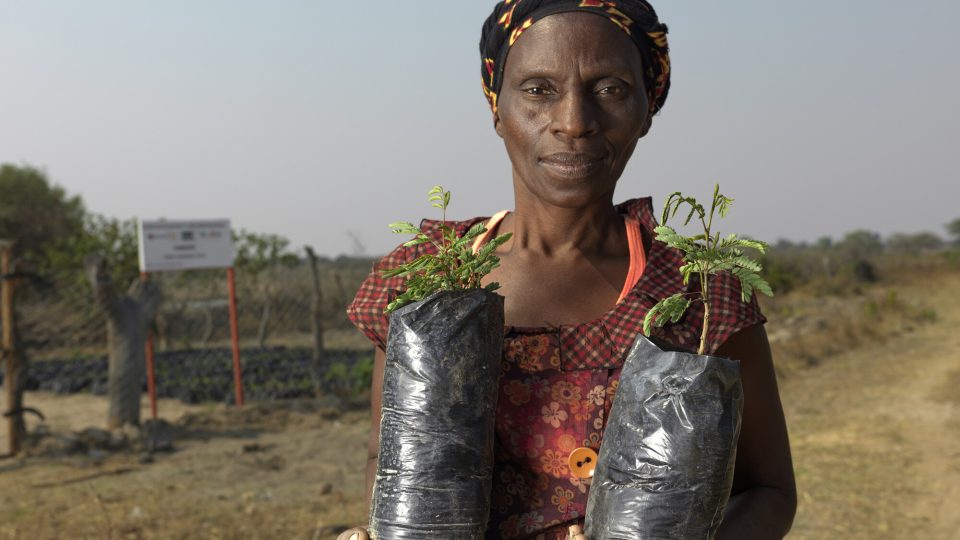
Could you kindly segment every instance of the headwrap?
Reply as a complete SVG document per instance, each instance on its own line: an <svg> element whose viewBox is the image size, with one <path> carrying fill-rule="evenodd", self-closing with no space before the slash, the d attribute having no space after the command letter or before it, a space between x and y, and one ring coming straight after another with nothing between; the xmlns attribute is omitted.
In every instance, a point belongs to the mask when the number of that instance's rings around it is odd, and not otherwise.
<svg viewBox="0 0 960 540"><path fill-rule="evenodd" d="M497 4L483 26L480 44L483 90L493 112L497 113L497 100L502 87L504 68L509 50L525 30L529 28L537 21L555 13L578 11L593 13L604 16L628 35L639 49L644 65L644 84L649 99L651 115L658 113L666 100L670 85L670 64L666 25L660 23L652 6L644 0L503 0Z"/></svg>

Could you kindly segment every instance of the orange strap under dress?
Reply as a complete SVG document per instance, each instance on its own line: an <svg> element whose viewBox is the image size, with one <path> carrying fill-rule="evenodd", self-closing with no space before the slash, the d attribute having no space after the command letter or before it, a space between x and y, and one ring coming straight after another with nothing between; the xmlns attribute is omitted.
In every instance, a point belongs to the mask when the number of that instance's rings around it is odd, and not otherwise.
<svg viewBox="0 0 960 540"><path fill-rule="evenodd" d="M622 290L616 303L620 304L641 278L645 269L645 253L638 221L630 217L625 217L625 224L630 257L628 273ZM478 251L494 232L500 223L510 211L504 210L493 215L486 223L486 232L477 238L472 246L473 252Z"/></svg>

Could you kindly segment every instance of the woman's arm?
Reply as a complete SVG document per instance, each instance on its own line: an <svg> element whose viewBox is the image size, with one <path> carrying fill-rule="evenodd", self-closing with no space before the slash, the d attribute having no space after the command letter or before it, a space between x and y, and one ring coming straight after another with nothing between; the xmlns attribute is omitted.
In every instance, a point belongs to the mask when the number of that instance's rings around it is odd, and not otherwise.
<svg viewBox="0 0 960 540"><path fill-rule="evenodd" d="M732 495L716 539L782 539L789 530L795 514L797 497L788 437L768 340L764 327L759 324L735 333L718 349L717 355L740 360L744 402L741 432L738 444Z"/></svg>
<svg viewBox="0 0 960 540"><path fill-rule="evenodd" d="M381 416L381 407L385 358L385 352L377 346L375 350L374 368L371 384L371 427L368 442L368 458L366 468L365 489L367 504L367 514L369 514L377 465L379 449L379 431ZM340 534L337 540L368 540L369 536L366 530L360 526L348 530Z"/></svg>
<svg viewBox="0 0 960 540"><path fill-rule="evenodd" d="M371 425L368 443L368 459L366 469L366 498L368 505L368 512L372 499L379 449L379 438L381 415L381 407L385 358L385 353L381 348L376 348L371 389Z"/></svg>

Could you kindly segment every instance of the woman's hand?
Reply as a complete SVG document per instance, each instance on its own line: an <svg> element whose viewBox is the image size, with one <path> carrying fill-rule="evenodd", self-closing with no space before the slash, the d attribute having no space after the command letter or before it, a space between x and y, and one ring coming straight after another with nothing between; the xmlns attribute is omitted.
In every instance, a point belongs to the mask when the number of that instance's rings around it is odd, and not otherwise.
<svg viewBox="0 0 960 540"><path fill-rule="evenodd" d="M586 536L583 533L582 527L579 525L574 525L569 528L567 540L588 540Z"/></svg>
<svg viewBox="0 0 960 540"><path fill-rule="evenodd" d="M343 532L338 536L337 540L369 540L369 536L365 529L359 527L355 527Z"/></svg>
<svg viewBox="0 0 960 540"><path fill-rule="evenodd" d="M369 540L369 536L363 528L358 527L345 531L338 536L337 540ZM584 534L582 528L578 525L574 525L569 528L568 536L568 540L588 540Z"/></svg>

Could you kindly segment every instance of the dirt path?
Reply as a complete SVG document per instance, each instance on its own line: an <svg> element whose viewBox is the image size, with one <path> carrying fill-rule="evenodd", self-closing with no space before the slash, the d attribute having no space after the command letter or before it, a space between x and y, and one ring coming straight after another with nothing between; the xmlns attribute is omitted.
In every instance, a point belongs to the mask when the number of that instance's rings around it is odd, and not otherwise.
<svg viewBox="0 0 960 540"><path fill-rule="evenodd" d="M844 538L849 539L960 539L960 331L960 307L954 302L960 298L960 280L954 278L938 284L937 323L920 326L896 338L833 358L782 383L782 395L791 432L799 493L799 511L790 539Z"/></svg>

